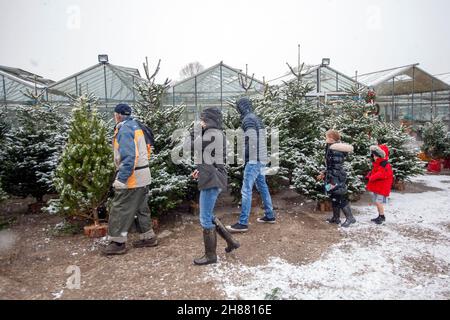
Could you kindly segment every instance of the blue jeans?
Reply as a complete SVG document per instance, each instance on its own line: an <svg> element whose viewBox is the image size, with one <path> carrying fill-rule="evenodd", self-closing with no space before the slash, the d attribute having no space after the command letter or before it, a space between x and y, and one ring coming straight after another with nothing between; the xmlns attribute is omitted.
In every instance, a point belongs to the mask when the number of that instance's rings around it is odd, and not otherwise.
<svg viewBox="0 0 450 320"><path fill-rule="evenodd" d="M264 172L265 166L262 162L257 162L255 163L248 163L245 165L243 185L241 190L242 198L242 209L240 217L239 223L247 226L251 209L253 187L256 182L256 187L261 196L264 206L265 216L270 219L274 218L273 206L268 186L267 185Z"/></svg>
<svg viewBox="0 0 450 320"><path fill-rule="evenodd" d="M209 189L201 190L200 193L199 208L200 206L200 223L203 228L208 230L216 228L213 223L214 215L214 209L216 201L218 197L222 190L219 188L211 188Z"/></svg>

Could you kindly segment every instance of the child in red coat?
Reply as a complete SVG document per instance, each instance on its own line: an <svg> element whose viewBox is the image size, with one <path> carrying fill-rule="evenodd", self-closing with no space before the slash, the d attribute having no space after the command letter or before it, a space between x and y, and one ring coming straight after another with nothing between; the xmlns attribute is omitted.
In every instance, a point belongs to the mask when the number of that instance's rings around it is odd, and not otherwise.
<svg viewBox="0 0 450 320"><path fill-rule="evenodd" d="M378 210L379 216L371 220L377 224L381 224L386 221L385 216L384 207L390 194L393 182L393 172L389 160L389 148L385 145L379 145L370 147L371 154L373 158L373 167L371 172L367 176L368 182L366 187L368 191L372 192L372 201L376 206Z"/></svg>

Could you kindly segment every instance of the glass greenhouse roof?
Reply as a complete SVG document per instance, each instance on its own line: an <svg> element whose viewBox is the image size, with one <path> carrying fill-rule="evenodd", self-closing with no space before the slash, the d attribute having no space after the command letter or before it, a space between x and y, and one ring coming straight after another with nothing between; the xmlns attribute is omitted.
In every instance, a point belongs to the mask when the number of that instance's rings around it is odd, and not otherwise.
<svg viewBox="0 0 450 320"><path fill-rule="evenodd" d="M183 104L190 106L202 106L206 107L217 106L223 106L225 100L232 98L245 93L245 89L240 85L239 77L243 78L250 84L250 77L242 73L242 71L226 65L221 62L187 79L174 84L167 91L165 103L174 105ZM264 88L264 83L254 78L247 93L256 94L263 92Z"/></svg>
<svg viewBox="0 0 450 320"><path fill-rule="evenodd" d="M45 87L42 82L38 81L34 82L28 77L26 78L22 77L20 73L12 73L5 71L7 67L0 67L0 103L7 104L28 104L34 101L26 94L34 92L34 93L41 92ZM36 75L26 72L31 77L32 74L34 79L44 79ZM25 71L18 69L8 68L11 70L19 70L25 72Z"/></svg>
<svg viewBox="0 0 450 320"><path fill-rule="evenodd" d="M66 102L70 100L69 95L75 96L86 93L93 94L98 98L100 103L108 103L133 102L139 99L138 94L135 88L136 85L146 81L140 75L137 69L123 67L114 65L107 63L104 64L100 63L96 65L55 83L48 87L48 100L54 102Z"/></svg>
<svg viewBox="0 0 450 320"><path fill-rule="evenodd" d="M418 64L414 64L396 68L379 71L358 76L358 81L364 83L369 87L374 88L378 95L408 95L414 93L421 93L450 90L449 84L430 74L418 67Z"/></svg>
<svg viewBox="0 0 450 320"><path fill-rule="evenodd" d="M355 81L354 79L328 66L322 65L304 65L302 72L302 79L314 87L312 92L321 93L342 93L350 91L354 87L361 88L366 86L360 82ZM293 81L295 78L290 71L281 76L268 82L274 85L282 85L286 82ZM298 66L293 70L298 72Z"/></svg>
<svg viewBox="0 0 450 320"><path fill-rule="evenodd" d="M450 85L450 72L448 73L447 73L435 75L435 77L444 82Z"/></svg>

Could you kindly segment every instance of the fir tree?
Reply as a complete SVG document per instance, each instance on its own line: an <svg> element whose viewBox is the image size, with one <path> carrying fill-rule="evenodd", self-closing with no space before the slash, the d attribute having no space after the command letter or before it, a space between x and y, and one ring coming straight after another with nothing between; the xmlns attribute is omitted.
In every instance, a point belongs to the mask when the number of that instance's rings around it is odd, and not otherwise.
<svg viewBox="0 0 450 320"><path fill-rule="evenodd" d="M395 179L398 181L409 181L414 176L419 175L424 173L422 162L418 158L416 152L410 147L412 138L407 133L405 127L389 123L379 122L374 132L374 136L379 143L387 145L390 151L390 161L394 174Z"/></svg>
<svg viewBox="0 0 450 320"><path fill-rule="evenodd" d="M0 163L4 164L4 156L6 147L6 143L7 133L9 132L10 126L6 119L7 114L4 110L0 111ZM2 187L1 178L2 170L0 170L0 202L1 202L7 198L7 194L4 191Z"/></svg>
<svg viewBox="0 0 450 320"><path fill-rule="evenodd" d="M323 184L315 180L317 176L323 168L324 158L323 151L325 147L324 140L325 129L323 123L329 111L326 107L318 105L315 101L307 98L306 94L313 89L308 83L302 82L299 75L293 72L297 79L286 83L278 88L267 88L263 98L256 102L256 113L260 115L268 127L279 129L280 147L280 168L279 175L295 187L298 192L314 199L324 199Z"/></svg>
<svg viewBox="0 0 450 320"><path fill-rule="evenodd" d="M159 216L176 207L184 200L192 200L195 196L195 185L190 177L193 167L187 164L173 164L171 157L172 150L178 143L178 141L172 141L171 137L174 131L183 128L183 116L185 112L185 108L181 106L162 106L163 95L169 86L170 81L168 80L161 84L155 83L155 77L159 70L160 62L151 76L148 69L148 60L144 64L144 68L147 78L146 82L137 86L137 89L142 99L135 107L134 113L136 118L146 125L151 128L155 136L155 144L150 159L150 167L152 179L150 187L149 205L153 216Z"/></svg>
<svg viewBox="0 0 450 320"><path fill-rule="evenodd" d="M424 142L422 147L422 151L430 157L434 159L441 159L446 157L450 155L450 141L447 135L447 128L444 122L440 121L435 121L426 124L423 131L423 138Z"/></svg>
<svg viewBox="0 0 450 320"><path fill-rule="evenodd" d="M107 126L100 118L97 112L95 103L91 97L82 96L75 100L68 141L56 172L55 184L60 197L60 210L68 216L80 216L98 221L97 209L103 202L112 182L114 170L112 145L108 138Z"/></svg>
<svg viewBox="0 0 450 320"><path fill-rule="evenodd" d="M43 103L39 103L34 106L27 106L19 107L16 112L16 125L7 133L5 138L8 142L5 147L3 156L2 177L4 187L7 192L13 195L24 197L30 195L36 198L40 202L45 194L54 192L54 188L52 180L63 146L66 140L66 122L64 117L57 111L57 107Z"/></svg>

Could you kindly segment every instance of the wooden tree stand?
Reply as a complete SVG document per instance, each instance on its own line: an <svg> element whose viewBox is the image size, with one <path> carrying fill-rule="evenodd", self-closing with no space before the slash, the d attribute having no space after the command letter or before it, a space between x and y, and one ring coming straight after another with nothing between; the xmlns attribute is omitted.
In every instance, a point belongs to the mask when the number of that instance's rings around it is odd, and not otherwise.
<svg viewBox="0 0 450 320"><path fill-rule="evenodd" d="M199 203L195 201L191 201L190 204L190 213L196 216L199 215Z"/></svg>
<svg viewBox="0 0 450 320"><path fill-rule="evenodd" d="M395 181L393 186L394 190L399 191L404 191L406 190L406 186L404 181L398 180L396 181Z"/></svg>
<svg viewBox="0 0 450 320"><path fill-rule="evenodd" d="M108 225L106 224L101 224L97 222L95 224L87 226L84 227L84 234L89 237L92 238L101 238L106 236L108 231Z"/></svg>
<svg viewBox="0 0 450 320"><path fill-rule="evenodd" d="M319 201L317 205L317 210L321 212L331 212L332 210L332 205L331 201L327 200L323 201Z"/></svg>
<svg viewBox="0 0 450 320"><path fill-rule="evenodd" d="M160 223L158 218L152 218L152 227L154 231L158 231L160 227Z"/></svg>

